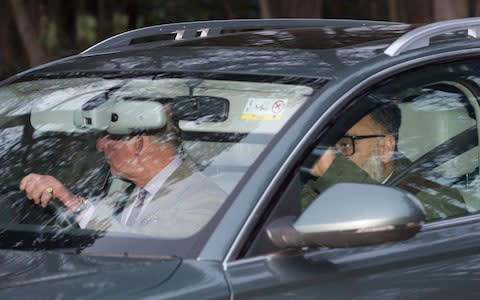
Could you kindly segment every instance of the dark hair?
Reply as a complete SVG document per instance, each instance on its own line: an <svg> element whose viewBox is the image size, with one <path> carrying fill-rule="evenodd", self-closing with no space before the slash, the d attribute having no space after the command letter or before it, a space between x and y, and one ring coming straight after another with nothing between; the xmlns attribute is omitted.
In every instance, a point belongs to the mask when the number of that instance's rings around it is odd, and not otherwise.
<svg viewBox="0 0 480 300"><path fill-rule="evenodd" d="M370 116L372 117L373 121L380 125L385 129L386 133L394 136L397 144L398 140L399 130L401 123L401 112L399 107L394 103L390 103L382 105L371 111Z"/></svg>

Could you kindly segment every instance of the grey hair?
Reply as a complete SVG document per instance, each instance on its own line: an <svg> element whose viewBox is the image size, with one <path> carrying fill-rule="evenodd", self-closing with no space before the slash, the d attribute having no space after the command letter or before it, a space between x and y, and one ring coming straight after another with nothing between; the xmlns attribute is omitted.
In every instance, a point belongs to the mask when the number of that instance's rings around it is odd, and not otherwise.
<svg viewBox="0 0 480 300"><path fill-rule="evenodd" d="M170 144L176 148L180 146L181 142L181 137L180 130L178 126L176 121L169 118L166 125L161 129L151 134L147 133L149 135L150 135L155 143L162 144L166 143Z"/></svg>

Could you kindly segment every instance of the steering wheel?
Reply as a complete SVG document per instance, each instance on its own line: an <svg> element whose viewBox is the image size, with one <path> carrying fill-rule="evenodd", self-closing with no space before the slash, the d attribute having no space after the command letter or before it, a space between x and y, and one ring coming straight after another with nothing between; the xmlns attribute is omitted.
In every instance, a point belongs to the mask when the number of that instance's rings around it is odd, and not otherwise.
<svg viewBox="0 0 480 300"><path fill-rule="evenodd" d="M0 199L0 209L3 222L11 222L23 224L39 224L64 228L77 228L78 226L74 216L59 200L55 199L49 201L48 205L44 208L36 204L31 200L26 198L25 192L19 190L18 184L8 184L0 187L0 195L2 195L2 199Z"/></svg>

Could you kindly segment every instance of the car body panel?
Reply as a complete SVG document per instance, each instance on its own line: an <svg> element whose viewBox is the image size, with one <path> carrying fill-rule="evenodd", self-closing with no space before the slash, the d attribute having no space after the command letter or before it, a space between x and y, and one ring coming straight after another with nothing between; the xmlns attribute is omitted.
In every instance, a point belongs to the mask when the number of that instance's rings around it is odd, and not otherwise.
<svg viewBox="0 0 480 300"><path fill-rule="evenodd" d="M454 294L461 298L475 299L480 293L477 282L478 273L480 269L480 256L478 252L479 236L471 233L479 231L478 216L467 218L453 226L447 221L441 221L433 228L426 228L419 234L407 241L391 243L372 247L359 247L343 249L322 249L305 254L297 253L280 253L260 258L241 260L228 265L227 272L231 282L234 298L241 299L281 299L285 298L306 299L318 298L333 299L371 299L375 298L392 299L420 298L425 299L450 299Z"/></svg>
<svg viewBox="0 0 480 300"><path fill-rule="evenodd" d="M143 298L155 296L159 299L229 299L229 291L222 265L217 262L186 260L175 258L153 259L97 257L54 253L32 253L17 251L1 251L0 258L2 266L2 273L0 287L0 298L18 298L20 288L23 295L40 295L44 298L54 298L63 294L69 297L89 299L108 298L122 299Z"/></svg>
<svg viewBox="0 0 480 300"><path fill-rule="evenodd" d="M1 250L0 257L2 268L0 288L0 298L18 298L20 289L23 295L41 295L45 298L54 298L62 294L67 294L75 297L96 298L103 298L107 296L127 299L161 285L168 280L181 264L181 259L177 258L153 259L144 259L121 257L116 258L112 257L79 256L65 253L42 252L9 251ZM135 281L135 285L130 284Z"/></svg>

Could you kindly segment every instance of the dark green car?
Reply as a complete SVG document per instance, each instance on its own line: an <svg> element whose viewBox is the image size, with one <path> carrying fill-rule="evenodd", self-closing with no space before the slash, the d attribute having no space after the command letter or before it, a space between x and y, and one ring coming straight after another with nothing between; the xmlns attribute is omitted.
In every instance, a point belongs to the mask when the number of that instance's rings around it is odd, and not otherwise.
<svg viewBox="0 0 480 300"><path fill-rule="evenodd" d="M480 18L444 21L424 26L372 21L297 19L212 21L162 25L139 29L112 37L80 53L18 74L0 84L0 190L0 299L258 299L478 299L480 266L480 144ZM138 164L145 143L152 136L169 138L156 140L158 147L175 145L174 158L160 154L142 162L146 170L167 157L171 169L161 168L143 184L122 168ZM114 159L122 150L132 158ZM147 198L138 196L145 187Z"/></svg>

